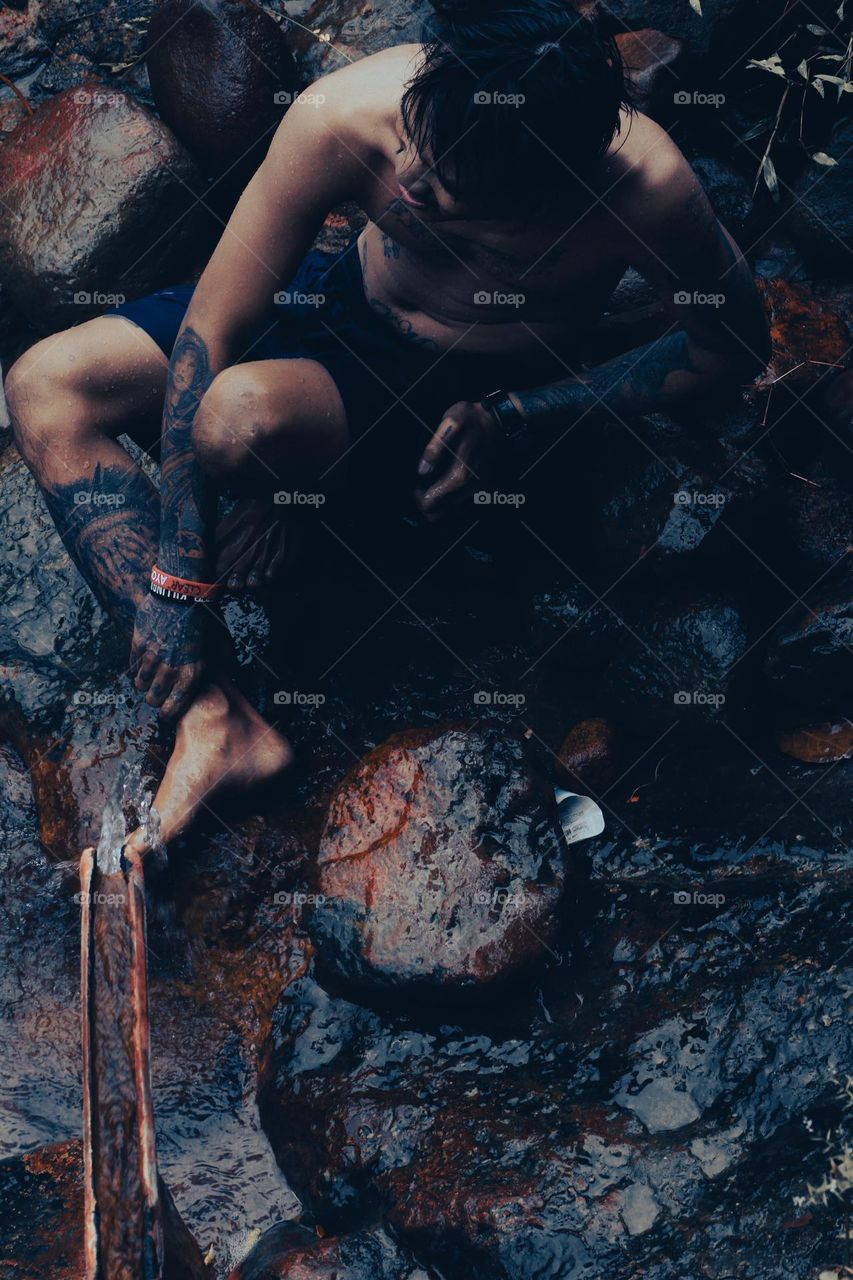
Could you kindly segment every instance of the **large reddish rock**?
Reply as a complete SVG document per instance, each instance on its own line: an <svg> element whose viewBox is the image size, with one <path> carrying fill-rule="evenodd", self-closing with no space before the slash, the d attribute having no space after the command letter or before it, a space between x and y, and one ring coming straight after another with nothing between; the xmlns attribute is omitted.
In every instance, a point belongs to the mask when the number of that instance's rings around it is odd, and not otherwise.
<svg viewBox="0 0 853 1280"><path fill-rule="evenodd" d="M489 722L480 727L400 733L372 752L338 788L329 806L318 859L318 899L310 928L327 964L343 977L382 987L412 984L447 992L480 989L542 957L556 929L556 909L566 881L565 849L551 786L536 769L525 744Z"/></svg>
<svg viewBox="0 0 853 1280"><path fill-rule="evenodd" d="M179 142L156 117L125 94L89 80L83 87L62 92L15 128L0 151L0 186L5 213L0 225L0 279L18 308L44 332L77 322L106 309L116 297L142 294L186 276L192 264L194 186L201 180L193 162Z"/></svg>
<svg viewBox="0 0 853 1280"><path fill-rule="evenodd" d="M849 356L850 334L836 306L827 302L809 285L795 284L780 278L768 279L758 278L756 283L768 316L773 353L767 369L757 380L754 393L764 402L770 393L772 411L781 411L789 402L788 398L800 396L834 365L840 367Z"/></svg>
<svg viewBox="0 0 853 1280"><path fill-rule="evenodd" d="M228 179L243 181L260 162L296 87L296 67L285 36L275 20L251 0L165 0L154 10L148 32L146 61L152 93L161 116L208 173L221 174L233 170Z"/></svg>

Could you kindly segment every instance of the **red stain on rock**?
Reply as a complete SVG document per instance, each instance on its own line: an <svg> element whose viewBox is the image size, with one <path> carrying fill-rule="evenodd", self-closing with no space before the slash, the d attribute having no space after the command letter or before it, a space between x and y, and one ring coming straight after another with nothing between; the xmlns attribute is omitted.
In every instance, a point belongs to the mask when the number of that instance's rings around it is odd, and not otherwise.
<svg viewBox="0 0 853 1280"><path fill-rule="evenodd" d="M312 931L324 957L341 975L379 984L421 983L445 989L480 985L510 973L541 955L554 932L556 908L565 883L564 846L551 790L533 766L526 745L492 726L482 728L414 731L394 737L371 754L338 789L330 803L318 861L319 902L312 916Z"/></svg>

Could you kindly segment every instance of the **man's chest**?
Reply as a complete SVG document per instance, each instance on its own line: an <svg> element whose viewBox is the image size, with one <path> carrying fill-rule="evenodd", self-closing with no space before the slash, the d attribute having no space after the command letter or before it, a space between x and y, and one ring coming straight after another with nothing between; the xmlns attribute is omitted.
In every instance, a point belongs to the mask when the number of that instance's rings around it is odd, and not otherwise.
<svg viewBox="0 0 853 1280"><path fill-rule="evenodd" d="M468 224L458 227L422 218L407 207L402 200L396 200L377 212L373 219L382 235L382 254L390 260L420 261L423 271L471 279L486 287L521 288L540 294L573 292L588 286L597 279L607 277L625 263L623 249L604 219L588 215L574 225L570 223L529 228L506 234Z"/></svg>

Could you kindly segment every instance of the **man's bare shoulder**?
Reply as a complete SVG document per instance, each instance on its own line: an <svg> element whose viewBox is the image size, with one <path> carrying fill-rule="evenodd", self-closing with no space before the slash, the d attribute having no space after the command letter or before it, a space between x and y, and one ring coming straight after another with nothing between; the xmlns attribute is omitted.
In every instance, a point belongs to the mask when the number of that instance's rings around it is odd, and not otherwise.
<svg viewBox="0 0 853 1280"><path fill-rule="evenodd" d="M637 112L630 114L625 112L622 126L605 160L604 201L619 219L634 227L641 225L648 231L654 228L671 228L709 208L700 183L686 158L667 132L651 119Z"/></svg>
<svg viewBox="0 0 853 1280"><path fill-rule="evenodd" d="M315 81L302 96L316 101L328 123L334 123L353 137L375 144L377 127L392 126L397 122L404 89L416 72L423 46L416 44L406 44L392 47L349 63Z"/></svg>

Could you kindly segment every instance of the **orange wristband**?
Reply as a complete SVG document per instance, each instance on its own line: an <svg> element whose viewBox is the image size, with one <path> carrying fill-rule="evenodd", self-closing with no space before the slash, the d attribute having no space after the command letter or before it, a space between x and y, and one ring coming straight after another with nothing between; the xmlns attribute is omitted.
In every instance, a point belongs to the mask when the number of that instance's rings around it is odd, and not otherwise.
<svg viewBox="0 0 853 1280"><path fill-rule="evenodd" d="M219 596L221 589L217 584L205 584L175 576L165 572L154 565L151 570L150 589L153 593L164 598L184 603L214 600Z"/></svg>

